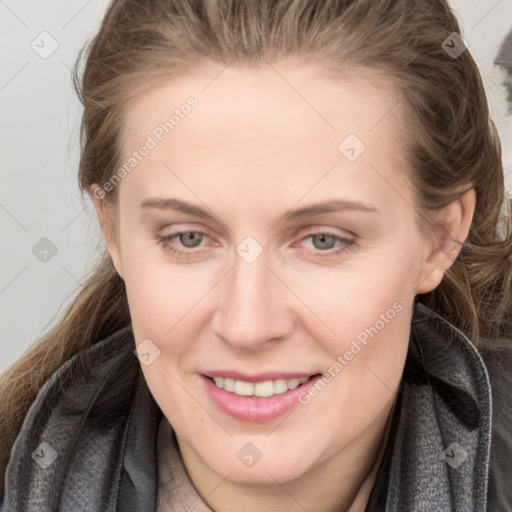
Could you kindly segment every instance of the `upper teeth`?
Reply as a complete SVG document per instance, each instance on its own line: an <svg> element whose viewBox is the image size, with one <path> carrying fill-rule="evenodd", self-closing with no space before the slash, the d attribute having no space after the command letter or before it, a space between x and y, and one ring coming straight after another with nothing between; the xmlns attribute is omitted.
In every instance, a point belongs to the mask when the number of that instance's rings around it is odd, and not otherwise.
<svg viewBox="0 0 512 512"><path fill-rule="evenodd" d="M270 380L256 383L248 382L229 378L215 377L214 381L217 386L218 387L242 396L247 396L270 397L277 394L281 394L293 389L306 382L310 377L299 378Z"/></svg>

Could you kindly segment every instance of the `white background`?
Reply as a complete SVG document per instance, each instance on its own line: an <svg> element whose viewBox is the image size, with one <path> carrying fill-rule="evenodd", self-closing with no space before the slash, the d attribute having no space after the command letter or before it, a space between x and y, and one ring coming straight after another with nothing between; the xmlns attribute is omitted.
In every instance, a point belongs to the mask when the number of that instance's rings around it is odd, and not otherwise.
<svg viewBox="0 0 512 512"><path fill-rule="evenodd" d="M0 309L1 313L0 370L8 366L55 321L78 288L85 273L94 262L101 239L91 203L79 195L77 183L78 153L78 132L81 109L71 85L70 72L79 50L96 32L107 5L106 0L48 0L36 2L25 0L0 0L0 109L1 172L0 205ZM494 118L498 124L505 152L504 159L509 187L512 182L512 118L505 115L507 109L503 71L493 65L500 44L512 26L512 0L453 0L453 5L463 24L463 35L482 70ZM48 237L57 248L56 254L44 264L32 253L32 247L43 237ZM59 45L56 51L44 60L32 49L31 44L39 44L42 51L51 49L52 39ZM44 31L52 36L39 36ZM40 38L45 38L44 49Z"/></svg>

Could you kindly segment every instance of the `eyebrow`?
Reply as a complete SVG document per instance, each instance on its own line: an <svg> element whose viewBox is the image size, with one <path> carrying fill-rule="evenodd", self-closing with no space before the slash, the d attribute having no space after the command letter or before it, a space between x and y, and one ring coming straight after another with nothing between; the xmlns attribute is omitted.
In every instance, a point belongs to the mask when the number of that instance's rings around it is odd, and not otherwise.
<svg viewBox="0 0 512 512"><path fill-rule="evenodd" d="M365 202L340 199L334 199L328 201L316 203L299 209L292 209L285 214L282 220L285 221L295 220L330 212L342 211L379 212L377 208ZM201 208L185 201L174 198L164 198L154 197L143 200L140 205L141 208L170 209L193 215L200 218L214 221L217 220L214 216Z"/></svg>

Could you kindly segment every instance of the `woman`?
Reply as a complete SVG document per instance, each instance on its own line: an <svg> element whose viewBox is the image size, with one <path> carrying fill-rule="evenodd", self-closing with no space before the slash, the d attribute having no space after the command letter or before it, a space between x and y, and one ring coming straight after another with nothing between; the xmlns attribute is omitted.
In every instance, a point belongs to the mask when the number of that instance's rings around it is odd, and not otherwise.
<svg viewBox="0 0 512 512"><path fill-rule="evenodd" d="M84 105L80 183L93 201L106 243L105 255L63 320L3 376L1 389L2 459L6 465L3 510L118 510L313 511L511 510L511 445L511 211L505 197L499 143L476 66L460 35L458 23L444 1L228 1L191 2L114 0L89 50L82 78L75 83Z"/></svg>

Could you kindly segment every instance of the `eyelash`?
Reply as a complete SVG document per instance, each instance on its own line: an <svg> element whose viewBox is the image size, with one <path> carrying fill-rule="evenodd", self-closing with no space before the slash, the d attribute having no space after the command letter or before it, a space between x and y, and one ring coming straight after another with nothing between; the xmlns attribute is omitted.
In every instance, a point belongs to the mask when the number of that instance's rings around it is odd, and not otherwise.
<svg viewBox="0 0 512 512"><path fill-rule="evenodd" d="M312 249L316 254L322 257L333 257L339 255L344 252L352 249L356 244L355 240L348 239L327 231L319 231L321 232L311 233L300 239L302 241L315 236L322 235L327 235L343 243L336 249L331 249L323 251L316 249ZM165 250L183 257L188 253L199 252L193 249L189 250L181 250L169 244L169 241L181 235L189 233L197 233L200 235L208 236L205 232L190 230L188 231L183 231L163 236L164 235L157 235L156 237L157 243L161 245Z"/></svg>

